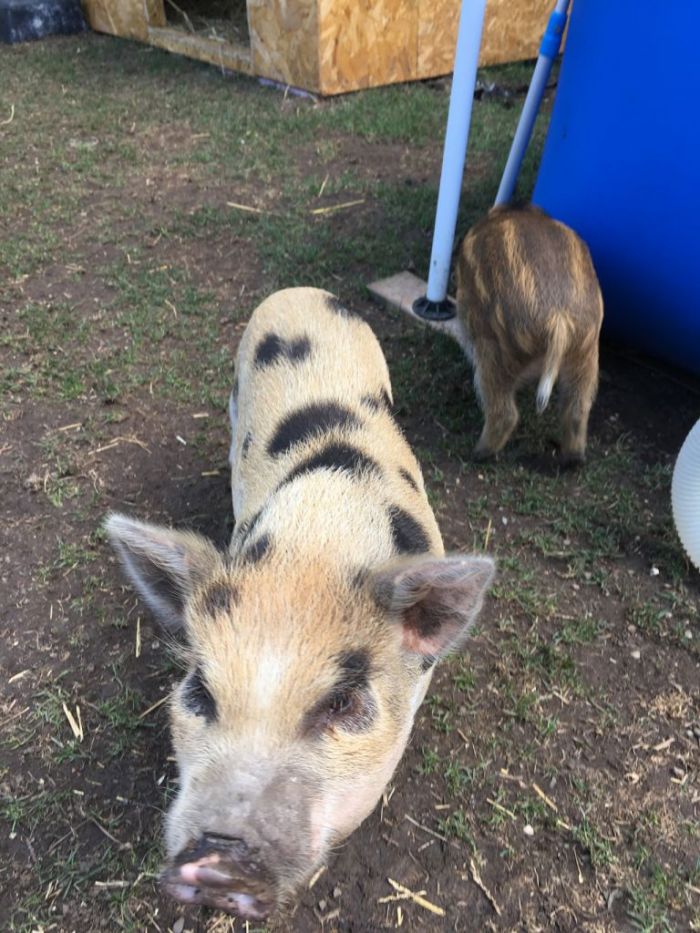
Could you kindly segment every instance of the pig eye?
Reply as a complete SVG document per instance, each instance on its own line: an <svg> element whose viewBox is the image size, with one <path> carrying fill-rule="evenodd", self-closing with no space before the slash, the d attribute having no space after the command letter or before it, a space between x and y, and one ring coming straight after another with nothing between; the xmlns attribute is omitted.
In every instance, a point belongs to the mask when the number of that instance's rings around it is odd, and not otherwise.
<svg viewBox="0 0 700 933"><path fill-rule="evenodd" d="M216 706L215 701L205 684L200 670L196 670L188 676L185 682L183 694L183 702L188 711L195 715L204 717L210 722L216 719Z"/></svg>
<svg viewBox="0 0 700 933"><path fill-rule="evenodd" d="M369 680L371 665L368 653L363 649L346 651L336 656L335 660L339 670L339 676L335 684L304 716L301 727L304 735L311 737L320 737L325 734L334 734L338 733L357 734L367 731L371 726L377 713L377 705Z"/></svg>
<svg viewBox="0 0 700 933"><path fill-rule="evenodd" d="M302 727L305 734L310 735L320 735L327 731L338 727L346 731L362 706L362 702L355 689L345 686L339 686L330 693L306 714Z"/></svg>
<svg viewBox="0 0 700 933"><path fill-rule="evenodd" d="M328 702L327 711L330 717L335 718L348 714L353 709L354 692L350 690L339 690L332 694Z"/></svg>

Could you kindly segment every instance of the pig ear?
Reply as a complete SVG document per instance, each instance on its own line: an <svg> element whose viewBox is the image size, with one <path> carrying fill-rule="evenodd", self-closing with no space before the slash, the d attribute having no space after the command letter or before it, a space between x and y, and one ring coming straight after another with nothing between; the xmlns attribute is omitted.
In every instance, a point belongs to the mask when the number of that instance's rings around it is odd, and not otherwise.
<svg viewBox="0 0 700 933"><path fill-rule="evenodd" d="M221 556L214 546L202 536L189 532L182 532L133 520L123 515L113 513L106 520L105 529L127 575L139 594L165 628L173 634L183 627L183 615L185 602L197 586L202 584L222 563Z"/></svg>
<svg viewBox="0 0 700 933"><path fill-rule="evenodd" d="M459 647L467 636L481 608L486 591L493 578L495 566L490 557L455 555L442 558L430 557L410 558L393 563L376 572L373 579L374 591L376 600L394 615L402 630L402 643L406 650L428 658L436 659Z"/></svg>

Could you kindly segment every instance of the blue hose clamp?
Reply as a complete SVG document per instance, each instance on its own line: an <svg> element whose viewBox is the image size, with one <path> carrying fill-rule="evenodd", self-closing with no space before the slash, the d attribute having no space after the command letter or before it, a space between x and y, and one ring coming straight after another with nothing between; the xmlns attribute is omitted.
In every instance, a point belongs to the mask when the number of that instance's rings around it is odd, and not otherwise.
<svg viewBox="0 0 700 933"><path fill-rule="evenodd" d="M567 19L566 13L554 11L550 16L547 26L540 45L539 53L544 56L551 59L555 58L559 52L561 42Z"/></svg>

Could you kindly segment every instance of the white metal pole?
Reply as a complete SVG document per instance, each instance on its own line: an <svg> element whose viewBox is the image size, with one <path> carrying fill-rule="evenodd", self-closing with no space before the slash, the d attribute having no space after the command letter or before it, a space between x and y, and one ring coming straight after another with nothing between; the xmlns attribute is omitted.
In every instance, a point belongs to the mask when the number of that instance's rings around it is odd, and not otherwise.
<svg viewBox="0 0 700 933"><path fill-rule="evenodd" d="M510 201L513 195L522 163L531 135L554 59L559 52L570 0L557 0L555 8L551 15L540 47L539 54L499 187L495 203L497 205Z"/></svg>
<svg viewBox="0 0 700 933"><path fill-rule="evenodd" d="M446 296L467 147L486 0L462 0L445 142L426 297L428 304L441 304ZM424 316L430 316L429 310Z"/></svg>

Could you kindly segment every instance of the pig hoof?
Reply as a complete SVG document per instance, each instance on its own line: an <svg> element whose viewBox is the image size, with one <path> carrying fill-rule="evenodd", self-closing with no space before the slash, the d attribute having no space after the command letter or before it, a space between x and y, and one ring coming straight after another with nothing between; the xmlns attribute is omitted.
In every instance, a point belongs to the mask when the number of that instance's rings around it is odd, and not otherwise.
<svg viewBox="0 0 700 933"><path fill-rule="evenodd" d="M473 452L473 458L475 462L487 462L495 459L497 453L487 448L482 448L476 447Z"/></svg>
<svg viewBox="0 0 700 933"><path fill-rule="evenodd" d="M585 461L585 456L583 453L575 452L570 452L568 453L562 453L560 457L560 467L564 470L573 470L582 466Z"/></svg>

